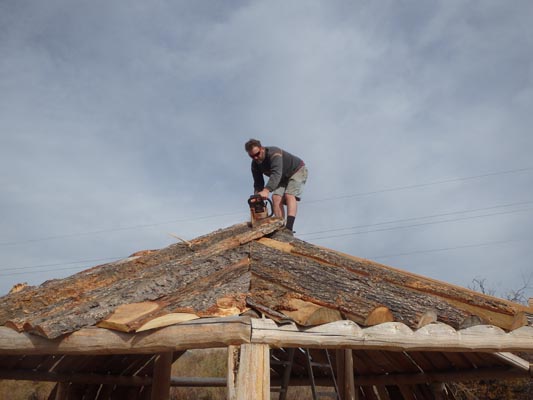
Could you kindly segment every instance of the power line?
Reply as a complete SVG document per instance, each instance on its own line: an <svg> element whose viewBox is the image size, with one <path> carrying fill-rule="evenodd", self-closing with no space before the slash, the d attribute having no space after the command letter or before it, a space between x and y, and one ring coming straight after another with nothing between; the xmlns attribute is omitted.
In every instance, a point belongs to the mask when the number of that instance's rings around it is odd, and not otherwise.
<svg viewBox="0 0 533 400"><path fill-rule="evenodd" d="M515 169L484 174L472 176L455 178L419 184L415 184L370 191L344 195L307 201L306 203L322 202L325 201L364 196L383 193L418 188L435 185L471 180L495 176L523 172L533 170L533 167L527 167L525 168Z"/></svg>
<svg viewBox="0 0 533 400"><path fill-rule="evenodd" d="M40 273L45 273L61 271L66 270L80 269L80 271L80 272L86 269L88 268L86 268L74 267L68 267L66 268L57 268L49 270L35 271L22 272L16 273L4 274L0 274L0 276L4 277L20 275L24 275L33 274L37 272Z"/></svg>
<svg viewBox="0 0 533 400"><path fill-rule="evenodd" d="M99 234L139 229L143 229L175 223L195 221L205 219L242 214L242 212L237 213L229 213L195 217L191 218L187 218L155 223L129 226L125 227L105 229L92 231L73 233L57 235L45 237L12 242L1 242L0 246L6 246L24 244L58 239Z"/></svg>
<svg viewBox="0 0 533 400"><path fill-rule="evenodd" d="M400 219L387 221L371 224L358 225L353 227L337 228L325 230L304 233L299 236L306 236L316 234L334 232L346 230L357 229L390 224L397 223L420 220L424 219L441 217L459 214L464 214L495 209L511 207L529 204L533 204L533 201L524 201L522 202L510 203L502 205L480 208L443 213L424 216Z"/></svg>
<svg viewBox="0 0 533 400"><path fill-rule="evenodd" d="M202 216L166 221L149 224L144 224L122 227L83 232L64 234L24 240L8 242L0 242L0 246L8 246L26 244L51 240L108 233L138 229L143 229L170 224L175 223L196 221L205 219L209 219L226 216L240 215L244 212L232 212L228 213L215 214L207 216ZM452 178L444 180L395 187L372 191L362 192L357 193L305 201L310 204L322 202L377 194L418 188L443 184L484 178L508 174L524 172L533 170L533 167L522 168L495 172L478 175L464 177Z"/></svg>
<svg viewBox="0 0 533 400"><path fill-rule="evenodd" d="M521 209L481 215L450 219L442 221L434 221L416 224L398 226L380 229L356 232L312 238L312 240L317 240L377 232L411 228L420 226L458 221L472 219L489 217L490 216L509 214L531 210L533 207ZM112 258L98 259L75 261L65 263L45 264L15 268L4 269L4 271L16 271L24 269L30 269L55 266L78 264L91 262L110 261L117 261L126 257L114 257ZM514 203L505 205L455 212L461 213L491 209L533 203L533 201ZM8 274L0 273L0 276L8 276L19 275L37 272L51 272L68 269L73 269L77 267L72 267L68 268L62 268L43 271L34 271ZM403 253L395 255L391 255L372 257L374 259L392 257L400 255L415 254L420 252L414 252L410 253ZM477 245L468 245L449 248L450 250L458 248L480 246L485 244L479 244ZM516 240L491 242L486 244L495 244L511 242ZM435 251L443 251L447 249L424 250L419 253ZM382 223L367 225L361 225L360 227L376 226L387 223ZM397 220L399 221L414 220L428 217L418 217L413 219ZM450 215L455 213L440 214L443 215ZM353 229L351 228L340 228L343 229ZM327 232L328 231L322 231L318 233ZM311 233L306 234L310 235Z"/></svg>
<svg viewBox="0 0 533 400"><path fill-rule="evenodd" d="M448 251L460 249L480 247L510 243L522 241L530 241L531 239L525 238L520 239L515 239L496 241L487 242L449 247L433 249L415 251L407 252L385 255L366 257L373 260L406 256L410 255L431 253L438 252Z"/></svg>
<svg viewBox="0 0 533 400"><path fill-rule="evenodd" d="M96 262L109 261L114 260L112 261L120 260L126 257L114 257L112 258L107 258L93 259L77 261L65 262L61 263L45 264L36 265L23 267L11 268L6 268L0 267L1 272L12 271L16 271L30 269L56 266L76 264L89 263Z"/></svg>
<svg viewBox="0 0 533 400"><path fill-rule="evenodd" d="M525 208L527 209L516 210L482 215L450 219L441 221L435 221L415 224L399 226L379 229L371 230L341 234L317 237L312 238L312 240L321 240L325 239L343 237L356 235L370 233L388 231L422 226L436 224L444 223L453 222L464 220L474 219L487 217L496 215L500 215L509 214L531 210L533 208Z"/></svg>

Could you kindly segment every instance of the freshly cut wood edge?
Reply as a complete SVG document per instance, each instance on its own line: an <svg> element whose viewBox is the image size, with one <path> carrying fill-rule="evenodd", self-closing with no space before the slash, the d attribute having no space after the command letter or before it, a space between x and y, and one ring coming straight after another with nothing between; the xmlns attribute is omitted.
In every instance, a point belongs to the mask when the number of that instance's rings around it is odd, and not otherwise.
<svg viewBox="0 0 533 400"><path fill-rule="evenodd" d="M425 312L418 318L417 329L419 329L429 324L437 322L437 317L438 319L437 312L434 310L429 310Z"/></svg>
<svg viewBox="0 0 533 400"><path fill-rule="evenodd" d="M258 242L268 247L273 248L286 253L291 253L294 247L291 243L281 242L273 239L262 237L264 238L259 239Z"/></svg>
<svg viewBox="0 0 533 400"><path fill-rule="evenodd" d="M270 319L279 323L284 323L295 322L291 318L280 312L273 310L266 306L257 302L250 297L247 297L246 300L247 305L248 305L262 315L268 316Z"/></svg>
<svg viewBox="0 0 533 400"><path fill-rule="evenodd" d="M380 306L372 310L370 314L366 318L364 322L364 326L372 326L388 322L394 322L394 317L390 309L384 306Z"/></svg>
<svg viewBox="0 0 533 400"><path fill-rule="evenodd" d="M4 323L4 326L14 330L18 332L20 332L24 331L24 321L10 320L9 320Z"/></svg>
<svg viewBox="0 0 533 400"><path fill-rule="evenodd" d="M157 328L160 328L200 318L197 314L187 313L170 313L165 315L157 317L145 323L136 330L136 332L141 332Z"/></svg>
<svg viewBox="0 0 533 400"><path fill-rule="evenodd" d="M156 311L161 308L160 304L153 302L142 302L138 303L125 304L118 307L115 310L111 315L104 320L99 322L97 326L102 328L106 328L116 330L123 332L130 332L136 329L132 327L132 323Z"/></svg>
<svg viewBox="0 0 533 400"><path fill-rule="evenodd" d="M499 352L494 354L495 357L509 365L522 370L526 371L530 371L530 362L514 354L507 352Z"/></svg>
<svg viewBox="0 0 533 400"><path fill-rule="evenodd" d="M239 315L250 309L246 306L245 294L241 295L237 294L236 295L226 296L217 299L216 304L204 311L197 313L201 317L226 317ZM239 263L235 265L243 264Z"/></svg>
<svg viewBox="0 0 533 400"><path fill-rule="evenodd" d="M483 323L492 324L507 330L512 330L516 328L517 321L516 314L505 314L498 312L492 311L481 307L468 304L461 301L456 300L448 298L443 298L443 300L447 302L453 306L459 309L470 313L474 316L479 317ZM527 318L526 320L524 325L527 325Z"/></svg>
<svg viewBox="0 0 533 400"><path fill-rule="evenodd" d="M246 310L244 308L244 310L238 307L234 306L235 307L220 307L213 310L211 309L207 312L203 312L199 313L200 318L213 317L227 317L241 315L241 313Z"/></svg>
<svg viewBox="0 0 533 400"><path fill-rule="evenodd" d="M519 328L523 326L527 326L528 324L528 320L527 316L525 312L519 312L515 314L513 322L512 322L510 330L514 330Z"/></svg>
<svg viewBox="0 0 533 400"><path fill-rule="evenodd" d="M200 237L190 240L191 244L196 247L214 241L210 246L218 246L219 243L224 247L233 244L243 244L252 240L258 239L266 235L271 233L280 228L285 224L283 218L273 217L265 219L264 223L259 226L248 229L229 238L217 240L217 236L224 232L228 232L232 230L239 230L245 227L249 227L249 222L240 223L222 230L216 231Z"/></svg>
<svg viewBox="0 0 533 400"><path fill-rule="evenodd" d="M321 306L314 303L295 298L293 298L288 301L288 305L295 311L289 311L283 310L282 312L300 325L305 326L309 326L320 325L340 320L342 320L342 314L337 310Z"/></svg>

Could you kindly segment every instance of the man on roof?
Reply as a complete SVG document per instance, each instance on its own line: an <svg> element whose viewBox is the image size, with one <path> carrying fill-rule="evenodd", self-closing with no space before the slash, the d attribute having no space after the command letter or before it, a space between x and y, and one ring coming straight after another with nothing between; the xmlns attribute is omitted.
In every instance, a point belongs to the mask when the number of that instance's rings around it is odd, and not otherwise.
<svg viewBox="0 0 533 400"><path fill-rule="evenodd" d="M263 146L259 140L255 139L251 139L245 143L245 150L252 159L251 167L254 183L254 193L260 195L266 199L272 194L273 209L275 216L285 218L286 214L286 228L292 232L297 212L297 203L300 199L307 179L308 172L304 162L298 157L293 155L286 151L274 146ZM269 177L268 181L265 186L265 183L263 175Z"/></svg>

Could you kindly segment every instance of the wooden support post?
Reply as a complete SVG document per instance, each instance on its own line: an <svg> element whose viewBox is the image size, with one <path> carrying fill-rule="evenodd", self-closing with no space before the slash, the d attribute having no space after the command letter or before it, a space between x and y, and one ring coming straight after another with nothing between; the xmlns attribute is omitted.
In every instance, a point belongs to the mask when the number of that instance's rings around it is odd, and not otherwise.
<svg viewBox="0 0 533 400"><path fill-rule="evenodd" d="M435 400L443 400L445 399L444 390L444 384L439 382L435 382L430 385L431 387L431 391L433 395Z"/></svg>
<svg viewBox="0 0 533 400"><path fill-rule="evenodd" d="M58 382L56 386L57 390L56 391L55 400L65 400L67 399L69 383L67 382Z"/></svg>
<svg viewBox="0 0 533 400"><path fill-rule="evenodd" d="M284 371L282 378L281 385L281 391L279 396L279 400L286 400L288 392L290 380L291 378L293 361L294 361L295 348L288 348L288 359L285 366Z"/></svg>
<svg viewBox="0 0 533 400"><path fill-rule="evenodd" d="M337 382L340 393L338 394L342 400L357 400L358 396L355 390L354 377L354 370L352 350L350 349L340 349L336 351L337 377Z"/></svg>
<svg viewBox="0 0 533 400"><path fill-rule="evenodd" d="M345 357L344 369L345 375L345 384L344 389L345 399L350 400L357 400L358 398L355 388L354 379L354 371L353 354L351 349L344 349Z"/></svg>
<svg viewBox="0 0 533 400"><path fill-rule="evenodd" d="M239 357L239 346L229 345L227 351L227 400L236 400L236 383L237 369Z"/></svg>
<svg viewBox="0 0 533 400"><path fill-rule="evenodd" d="M270 367L269 346L265 344L242 344L240 350L240 356L237 377L236 400L247 400L251 399L258 400L270 400Z"/></svg>
<svg viewBox="0 0 533 400"><path fill-rule="evenodd" d="M168 400L170 396L170 391L171 369L173 357L173 352L167 352L165 353L161 353L156 357L155 362L153 374L153 380L151 394L151 400Z"/></svg>
<svg viewBox="0 0 533 400"><path fill-rule="evenodd" d="M336 374L337 384L339 388L340 393L339 394L341 400L345 400L344 394L345 380L344 365L344 361L345 353L343 349L337 349L335 353L336 353Z"/></svg>

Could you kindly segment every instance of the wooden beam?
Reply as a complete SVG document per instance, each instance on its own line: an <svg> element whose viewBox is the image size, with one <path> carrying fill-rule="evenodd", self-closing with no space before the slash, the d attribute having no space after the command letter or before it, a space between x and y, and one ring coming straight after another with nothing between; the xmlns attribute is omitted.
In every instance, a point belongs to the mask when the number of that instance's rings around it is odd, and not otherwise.
<svg viewBox="0 0 533 400"><path fill-rule="evenodd" d="M229 345L227 351L227 400L236 400L236 383L238 360L240 352L238 346Z"/></svg>
<svg viewBox="0 0 533 400"><path fill-rule="evenodd" d="M56 389L55 400L67 400L69 383L67 382L60 382L56 385Z"/></svg>
<svg viewBox="0 0 533 400"><path fill-rule="evenodd" d="M279 400L286 400L288 394L288 390L291 378L292 372L292 368L294 360L296 349L294 348L289 348L287 351L287 358L283 373L281 380Z"/></svg>
<svg viewBox="0 0 533 400"><path fill-rule="evenodd" d="M93 268L89 271L33 288L27 288L21 292L0 298L0 326L9 324L14 328L32 332L51 339L76 331L80 327L94 326L111 313L120 305L145 302L172 296L191 286L190 281L197 281L210 276L221 267L221 259L213 256L225 253L220 257L230 262L238 260L234 257L242 254L240 246L275 231L284 224L283 219L270 219L259 227L252 229L245 223L224 229L191 241L192 248L182 245L172 245L164 249L139 257L133 257ZM155 311L157 316L169 312L196 312L182 309L179 305L173 309ZM171 274L166 273L170 261L176 267ZM190 295L187 300L202 296ZM138 286L142 280L142 291ZM166 307L164 301L161 306Z"/></svg>
<svg viewBox="0 0 533 400"><path fill-rule="evenodd" d="M503 380L508 379L525 378L530 377L529 373L525 371L506 368L479 368L475 369L462 371L454 371L430 373L396 374L368 376L359 376L355 377L355 384L360 386L403 385L407 385L428 384L436 382L456 382L475 381L483 379L498 379Z"/></svg>
<svg viewBox="0 0 533 400"><path fill-rule="evenodd" d="M485 379L491 379L502 380L524 378L531 378L530 374L522 370L517 370L505 368L480 368L476 369L460 371L452 371L431 373L398 374L355 376L354 383L357 386L374 386L378 387L387 386L429 384L433 383L462 382L475 381ZM291 386L309 386L309 380L306 378L291 378ZM315 382L317 386L331 387L334 384L330 378L316 378ZM272 379L272 385L279 385L281 379Z"/></svg>
<svg viewBox="0 0 533 400"><path fill-rule="evenodd" d="M266 319L256 319L251 321L252 327L251 343L263 343L275 347L336 348L395 351L490 352L514 352L518 351L533 352L533 327L523 327L508 333L494 326L486 325L477 326L457 331L448 325L440 324L430 324L414 332L404 324L395 322L381 324L376 326L363 329L351 321L338 321L323 325L306 329L298 327L294 324L285 324L278 327L273 321Z"/></svg>
<svg viewBox="0 0 533 400"><path fill-rule="evenodd" d="M310 326L319 325L343 319L340 312L338 310L321 306L314 303L296 298L291 298L287 300L289 310L283 310L283 313L300 325L305 326Z"/></svg>
<svg viewBox="0 0 533 400"><path fill-rule="evenodd" d="M444 389L445 389L445 385L441 382L435 382L430 385L430 389L435 399L436 400L445 400Z"/></svg>
<svg viewBox="0 0 533 400"><path fill-rule="evenodd" d="M118 332L100 328L85 328L66 336L55 339L47 339L27 333L19 333L5 327L0 327L0 354L12 355L25 354L29 355L46 354L89 354L93 355L104 354L147 354L201 348L208 348L225 347L231 344L249 343L251 332L250 317L226 317L224 318L211 318L199 319L155 330L134 334Z"/></svg>
<svg viewBox="0 0 533 400"><path fill-rule="evenodd" d="M152 381L151 377L131 376L108 375L100 374L76 373L57 373L53 372L15 369L0 369L0 379L33 381L73 383L80 384L106 384L113 385L138 386L151 385Z"/></svg>
<svg viewBox="0 0 533 400"><path fill-rule="evenodd" d="M227 378L223 377L171 377L170 384L173 387L227 387Z"/></svg>
<svg viewBox="0 0 533 400"><path fill-rule="evenodd" d="M269 346L264 344L241 344L240 357L237 377L236 400L247 400L251 399L258 400L270 400L270 367Z"/></svg>
<svg viewBox="0 0 533 400"><path fill-rule="evenodd" d="M337 369L337 383L341 400L356 400L358 397L355 390L354 377L354 373L353 354L351 349L339 349L336 351Z"/></svg>
<svg viewBox="0 0 533 400"><path fill-rule="evenodd" d="M172 352L166 352L158 355L155 361L154 367L152 387L151 390L151 400L168 400L170 396L170 383L171 371L173 356Z"/></svg>
<svg viewBox="0 0 533 400"><path fill-rule="evenodd" d="M504 362L508 365L526 371L532 370L530 362L514 354L506 352L500 352L494 354L494 358L495 357Z"/></svg>

